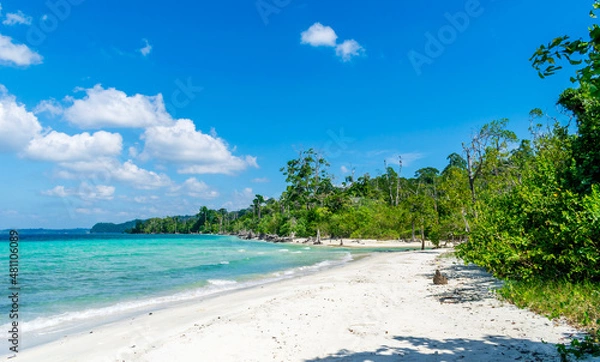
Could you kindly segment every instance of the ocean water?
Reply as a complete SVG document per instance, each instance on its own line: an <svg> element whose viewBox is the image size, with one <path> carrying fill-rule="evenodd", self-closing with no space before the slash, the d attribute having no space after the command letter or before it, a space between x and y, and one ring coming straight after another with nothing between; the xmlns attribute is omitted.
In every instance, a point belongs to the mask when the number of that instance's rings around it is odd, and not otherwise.
<svg viewBox="0 0 600 362"><path fill-rule="evenodd" d="M67 334L126 317L180 303L210 296L222 292L270 282L344 264L369 251L247 241L228 236L182 235L22 235L19 246L19 324L21 328L21 347L25 348L59 338ZM10 301L5 295L0 303L0 329L9 330ZM0 253L0 265L4 262L7 270L9 262L8 239L6 235L5 252ZM9 295L10 280L5 276L5 294Z"/></svg>

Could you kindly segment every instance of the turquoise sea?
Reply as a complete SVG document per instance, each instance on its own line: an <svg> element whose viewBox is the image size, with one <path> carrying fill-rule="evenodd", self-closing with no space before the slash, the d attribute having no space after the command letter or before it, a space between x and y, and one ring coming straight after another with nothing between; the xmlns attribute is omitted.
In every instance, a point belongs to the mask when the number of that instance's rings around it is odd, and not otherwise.
<svg viewBox="0 0 600 362"><path fill-rule="evenodd" d="M25 348L135 314L144 313L184 302L207 297L222 292L270 282L344 264L369 251L340 248L316 247L307 245L275 244L257 241L245 241L231 236L185 235L21 235L19 254L19 324L21 328L21 345ZM10 304L5 295L0 304L2 329L8 328ZM5 252L1 254L7 270L9 262L8 239L6 234ZM5 292L8 297L9 280L7 277Z"/></svg>

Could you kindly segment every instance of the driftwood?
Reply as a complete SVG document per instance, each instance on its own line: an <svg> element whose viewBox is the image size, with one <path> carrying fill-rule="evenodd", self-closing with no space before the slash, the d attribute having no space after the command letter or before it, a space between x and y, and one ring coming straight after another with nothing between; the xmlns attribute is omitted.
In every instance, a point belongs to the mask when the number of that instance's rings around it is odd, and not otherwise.
<svg viewBox="0 0 600 362"><path fill-rule="evenodd" d="M448 280L445 276L441 274L439 270L436 270L435 274L433 278L433 283L436 285L444 285L448 284Z"/></svg>

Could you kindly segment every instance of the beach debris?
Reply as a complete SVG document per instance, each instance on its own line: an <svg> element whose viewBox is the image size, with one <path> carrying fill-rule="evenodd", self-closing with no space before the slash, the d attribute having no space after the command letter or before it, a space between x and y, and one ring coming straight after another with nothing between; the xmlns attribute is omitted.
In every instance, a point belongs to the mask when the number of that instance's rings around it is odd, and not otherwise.
<svg viewBox="0 0 600 362"><path fill-rule="evenodd" d="M436 285L444 285L448 284L448 280L444 275L443 276L439 270L436 270L435 274L433 278L433 283Z"/></svg>

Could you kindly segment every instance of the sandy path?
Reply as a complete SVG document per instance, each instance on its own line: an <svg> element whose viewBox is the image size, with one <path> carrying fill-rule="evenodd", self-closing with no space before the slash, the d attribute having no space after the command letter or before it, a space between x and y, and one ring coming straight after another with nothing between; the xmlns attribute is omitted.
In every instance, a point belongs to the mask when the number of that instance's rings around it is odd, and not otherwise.
<svg viewBox="0 0 600 362"><path fill-rule="evenodd" d="M453 259L437 259L440 250L376 255L343 267L269 285L235 292L186 306L176 307L105 326L86 334L70 336L57 342L19 353L17 361L294 361L558 361L555 347L542 341L553 343L564 342L562 338L576 331L571 328L498 301L487 290L496 282L477 268L455 264ZM436 268L440 268L451 280L447 286L434 286L431 279Z"/></svg>

